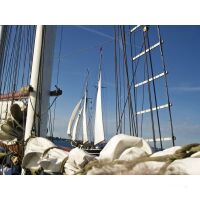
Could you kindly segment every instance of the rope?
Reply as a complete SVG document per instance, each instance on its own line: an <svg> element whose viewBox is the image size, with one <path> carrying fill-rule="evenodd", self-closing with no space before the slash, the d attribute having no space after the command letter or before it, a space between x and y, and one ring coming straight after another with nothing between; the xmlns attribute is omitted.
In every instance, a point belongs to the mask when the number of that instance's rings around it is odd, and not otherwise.
<svg viewBox="0 0 200 200"><path fill-rule="evenodd" d="M47 148L43 153L42 156L43 157L52 149L56 149L54 148L64 150L62 148L57 146L55 146Z"/></svg>
<svg viewBox="0 0 200 200"><path fill-rule="evenodd" d="M136 134L135 125L135 121L133 117L134 116L133 114L132 101L131 94L130 90L129 92L130 88L129 73L127 60L126 45L125 31L124 26L122 28L120 25L121 30L121 34L123 49L123 53L124 63L126 75L127 90L128 92L128 103L129 119L129 123L130 135L134 135ZM132 123L132 122L134 122L134 128Z"/></svg>
<svg viewBox="0 0 200 200"><path fill-rule="evenodd" d="M154 145L155 151L156 149L156 142L155 129L154 124L153 109L152 111L153 106L152 102L151 87L150 82L149 80L148 83L148 87L149 101L150 107L151 113L150 111L151 117L151 123L153 135L153 139ZM146 67L147 77L148 81L150 78L149 72L148 57L146 53L145 54L145 61ZM145 31L143 31L143 35L144 45L145 49L144 47L145 53L147 49L146 36Z"/></svg>
<svg viewBox="0 0 200 200"><path fill-rule="evenodd" d="M137 84L136 83L136 77L134 73L135 69L134 67L134 63L132 57L133 59L133 51L132 38L131 29L129 25L129 34L130 32L129 37L130 46L131 58L131 67L132 71L133 85ZM135 87L133 87L133 91L134 105L134 113L137 113L137 95L136 91L137 92ZM137 137L138 135L138 118L136 114L135 117L135 121L134 119L135 129L135 133ZM134 38L134 46L136 49L135 41L135 37ZM134 35L135 36L135 33Z"/></svg>
<svg viewBox="0 0 200 200"><path fill-rule="evenodd" d="M58 85L60 70L60 57L62 48L62 44L63 30L63 26L61 29L61 33L59 34L61 34L60 38L59 49L59 58L58 63L57 74L56 81L56 85ZM53 111L53 116L51 124L52 123L51 127L52 125L52 137L53 139L53 134L55 127L56 110L56 104L57 106L56 102L57 104L56 99L58 98L55 98L53 102L55 102L54 110Z"/></svg>
<svg viewBox="0 0 200 200"><path fill-rule="evenodd" d="M163 48L161 35L160 31L160 27L158 25L157 27L157 31L160 44L160 50L162 65L164 72L166 71L165 58L164 60ZM172 107L168 106L168 109L170 121L170 125L172 138L172 143L174 147L175 145L175 138L173 128L172 119L171 108ZM168 85L166 73L164 73L164 77L165 83L166 92L167 100L168 104L170 104L170 100L169 96Z"/></svg>
<svg viewBox="0 0 200 200"><path fill-rule="evenodd" d="M69 157L68 156L64 158L61 164L60 171L62 174L63 174L65 170L64 167Z"/></svg>
<svg viewBox="0 0 200 200"><path fill-rule="evenodd" d="M161 137L161 133L160 122L158 109L156 109L157 125L158 123L158 131L160 140L161 150L163 150L162 142ZM158 107L157 98L156 92L155 83L154 79L152 79L153 90L155 105L156 108ZM151 76L154 77L153 67L152 60L151 51L148 52L149 56L150 66ZM150 48L150 44L149 40L148 29L146 33L147 41L147 46L148 44L147 48Z"/></svg>
<svg viewBox="0 0 200 200"><path fill-rule="evenodd" d="M119 120L119 124L117 128L117 133L118 131L121 126L123 118L124 116L124 123L123 121L124 125L124 133L125 131L125 111L128 100L128 95L130 94L132 86L134 86L134 77L136 77L137 68L138 68L140 60L140 57L135 64L135 66L132 78L130 85L130 89L129 87L128 92L126 99L125 96L125 89L124 92L124 104L122 112L121 112ZM140 52L142 52L142 50L144 47L144 42L143 42L140 49ZM119 84L122 85L126 85L124 84Z"/></svg>

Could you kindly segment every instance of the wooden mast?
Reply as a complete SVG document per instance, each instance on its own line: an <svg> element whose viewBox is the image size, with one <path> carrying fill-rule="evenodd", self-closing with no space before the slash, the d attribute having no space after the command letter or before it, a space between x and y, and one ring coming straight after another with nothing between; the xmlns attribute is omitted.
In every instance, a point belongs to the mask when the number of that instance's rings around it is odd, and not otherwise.
<svg viewBox="0 0 200 200"><path fill-rule="evenodd" d="M25 132L25 136L24 138L25 140L29 138L31 135L33 125L34 121L34 116L36 108L36 98L37 90L40 65L41 55L42 44L43 30L43 25L39 25L36 29L35 43L33 56L33 60L32 67L30 84L34 91L30 92L28 103L27 116Z"/></svg>
<svg viewBox="0 0 200 200"><path fill-rule="evenodd" d="M30 137L33 127L34 122L36 122L35 132L36 136L46 137L47 133L48 113L50 102L49 103L50 96L59 95L63 92L59 89L55 91L50 91L51 83L52 72L53 56L54 51L55 39L56 30L55 26L45 26L39 25L41 26L37 26L35 39L35 43L33 57L30 86L29 92L29 96L27 113L27 117L25 133L25 140Z"/></svg>

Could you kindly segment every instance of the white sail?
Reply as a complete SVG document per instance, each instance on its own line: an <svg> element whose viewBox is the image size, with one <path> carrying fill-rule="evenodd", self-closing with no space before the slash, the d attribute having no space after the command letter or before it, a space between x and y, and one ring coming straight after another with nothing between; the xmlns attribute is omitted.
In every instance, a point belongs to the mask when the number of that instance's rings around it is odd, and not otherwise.
<svg viewBox="0 0 200 200"><path fill-rule="evenodd" d="M40 106L37 106L38 111L36 112L40 113L39 126L37 129L41 137L46 137L48 131L47 127L48 121L49 112L48 114L50 103L50 97L49 93L51 85L52 72L53 66L53 57L55 44L56 34L56 26L45 26L44 37L43 35L44 40L43 53L41 60L41 64L42 73L39 75L42 76L42 81L39 86L40 88L41 86L41 94L40 99L38 102Z"/></svg>
<svg viewBox="0 0 200 200"><path fill-rule="evenodd" d="M94 131L94 143L95 145L103 141L104 141L104 135L103 122L102 113L101 96L101 70L100 73L99 78L97 91L96 106L95 118Z"/></svg>
<svg viewBox="0 0 200 200"><path fill-rule="evenodd" d="M72 132L72 140L76 141L74 140L76 140L77 128L79 121L81 117L83 111L83 107L82 106L80 110L79 108L79 112L75 120Z"/></svg>
<svg viewBox="0 0 200 200"><path fill-rule="evenodd" d="M82 99L77 103L77 104L74 109L71 115L68 125L67 133L68 135L72 135L72 128L75 121L75 119L80 110Z"/></svg>
<svg viewBox="0 0 200 200"><path fill-rule="evenodd" d="M86 103L87 99L87 92L85 91L84 101L83 110L83 143L89 142L88 141L87 128L86 113L86 105L87 101Z"/></svg>

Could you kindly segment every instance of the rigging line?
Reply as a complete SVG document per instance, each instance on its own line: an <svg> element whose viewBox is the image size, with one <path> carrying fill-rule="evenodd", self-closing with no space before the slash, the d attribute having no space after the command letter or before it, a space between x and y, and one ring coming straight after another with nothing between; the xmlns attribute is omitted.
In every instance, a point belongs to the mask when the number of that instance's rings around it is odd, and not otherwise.
<svg viewBox="0 0 200 200"><path fill-rule="evenodd" d="M58 85L59 76L60 70L60 64L61 58L60 60L61 55L60 57L61 54L62 46L63 30L63 27L61 27L60 39L59 50L59 56L58 63L57 74L56 81L56 85ZM55 102L53 114L53 133L55 129L55 121L56 113L56 109L57 103L56 105L56 100L55 98ZM52 132L52 136L53 138L53 134Z"/></svg>
<svg viewBox="0 0 200 200"><path fill-rule="evenodd" d="M164 70L166 71L166 67L163 51L163 46L161 41L162 41L160 30L160 28L161 27L157 26L157 30L158 36L160 43L160 51L162 63L163 69ZM174 134L172 121L171 108L172 107L168 106L169 115L170 119L170 124L172 139L173 146L175 146L175 138ZM170 104L169 94L168 85L166 73L164 73L165 82L165 86L166 90L167 100L168 104Z"/></svg>
<svg viewBox="0 0 200 200"><path fill-rule="evenodd" d="M122 27L121 25L120 27L120 31L122 43L123 53L124 68L125 69L124 74L124 78L126 78L127 88L128 91L129 82L127 72L128 74L127 69L127 67L125 59L125 53L124 40L124 36L122 30L123 32ZM130 97L129 99L130 95L128 92L128 107L129 121L130 136L132 132L132 130L130 124L130 120L131 122L130 117ZM124 83L125 85L125 82Z"/></svg>
<svg viewBox="0 0 200 200"><path fill-rule="evenodd" d="M94 49L100 49L98 48L103 47L109 43L113 42L113 40L108 40L104 42L90 47L81 49L68 54L63 56L58 57L55 59L59 59L60 58L62 60L68 57L69 57L80 54L80 53L84 53Z"/></svg>
<svg viewBox="0 0 200 200"><path fill-rule="evenodd" d="M26 38L26 42L24 42L24 50L25 52L24 61L22 65L22 76L21 87L25 85L25 73L26 67L25 69L26 63L27 58L28 60L27 56L28 58L28 49L30 48L29 45L29 34L30 30L28 25L27 29L25 26L24 31L25 32L24 37Z"/></svg>
<svg viewBox="0 0 200 200"><path fill-rule="evenodd" d="M30 81L31 74L32 64L33 57L34 45L34 41L36 30L36 26L34 26L33 25L32 30L33 31L30 31L30 36L29 45L30 49L28 49L29 51L29 61L28 65L29 65L27 73L27 85L29 85ZM30 30L31 30L31 27L30 25Z"/></svg>
<svg viewBox="0 0 200 200"><path fill-rule="evenodd" d="M118 76L117 71L118 73L117 67L118 63L117 62L117 55L116 44L117 46L116 42L116 38L117 40L116 35L116 29L114 25L114 54L115 70L115 84L116 98L115 96L116 100L115 104L116 114L116 129L117 131L118 121L118 111L119 113L118 108L119 101L118 103L119 100L118 97L119 97L118 90ZM115 133L118 134L118 132Z"/></svg>
<svg viewBox="0 0 200 200"><path fill-rule="evenodd" d="M12 69L11 61L12 53L13 52L12 48L11 44L12 46L12 41L8 41L8 46L9 44L8 49L8 53L6 58L6 62L5 64L6 68L4 82L4 87L3 89L5 93L6 89L7 88L8 91L6 92L9 92L10 90L9 91L9 86L11 83L9 74L11 69ZM11 29L11 34L14 34L15 37L16 35L13 30L15 28ZM6 79L9 84L7 84L7 87L6 86L6 85L5 81ZM9 65L10 67L7 66Z"/></svg>
<svg viewBox="0 0 200 200"><path fill-rule="evenodd" d="M19 28L17 25L16 28L13 44L11 52L10 63L9 61L10 65L9 66L10 70L7 75L8 75L8 81L9 83L7 87L8 88L8 92L14 92L14 88L16 84L15 84L17 73L18 73L16 69L17 65L17 56L16 52L18 53L20 51L16 51L16 47L18 44L19 36L18 38L19 32L18 30ZM12 98L11 104L13 104L14 98Z"/></svg>
<svg viewBox="0 0 200 200"><path fill-rule="evenodd" d="M13 88L14 81L16 76L16 73L13 73L14 69L16 65L15 59L16 59L15 55L16 56L15 52L17 51L15 51L17 39L18 39L18 26L16 26L15 35L13 43L12 52L10 60L10 74L8 76L10 77L8 77L9 79L8 80L10 84L9 85L9 92L12 92Z"/></svg>
<svg viewBox="0 0 200 200"><path fill-rule="evenodd" d="M122 98L122 92L123 82L122 84L123 80L122 81L123 77L123 74L121 74L121 70L120 70L122 65L121 64L121 56L120 45L119 47L120 43L119 44L120 40L119 25L117 28L118 47L119 46L118 50L117 54L118 52L118 66L117 70L118 76L118 82L117 84L119 89L118 102L119 102L118 105L118 121L119 131L122 132L123 126L123 125L120 121L121 111L121 107L123 99ZM118 133L118 129L116 129L117 131Z"/></svg>
<svg viewBox="0 0 200 200"><path fill-rule="evenodd" d="M1 94L4 94L5 90L5 82L7 82L3 80L6 80L4 75L6 72L6 66L7 66L6 64L8 61L9 56L5 56L8 55L8 49L9 49L8 47L10 43L10 39L11 33L9 26L5 26L4 29L5 30L4 39L5 43L3 44L5 45L4 50L6 51L2 52L2 66L3 70L1 74ZM2 115L2 111L3 103L2 101L1 108L1 113ZM7 110L6 108L6 112L7 114ZM8 106L8 101L7 104Z"/></svg>
<svg viewBox="0 0 200 200"><path fill-rule="evenodd" d="M7 72L6 70L6 66L8 69L8 62L10 57L9 55L9 51L11 47L10 48L11 44L12 41L11 40L11 35L13 31L12 30L8 25L7 29L8 27L8 33L9 31L8 37L4 38L6 39L6 51L4 55L4 60L3 67L4 65L4 70L3 75L5 80L6 78L6 74ZM3 90L5 90L5 81L4 82L4 86Z"/></svg>
<svg viewBox="0 0 200 200"><path fill-rule="evenodd" d="M86 74L87 73L85 78L82 90L82 93L81 98L83 99L85 94L85 90L88 94L88 85L89 75L89 71L87 68L86 72L87 70Z"/></svg>
<svg viewBox="0 0 200 200"><path fill-rule="evenodd" d="M9 34L7 34L9 31L7 26L4 26L3 31L3 36L2 40L1 45L3 45L1 55L2 59L1 57L1 66L2 64L1 70L2 68L1 75L1 80L0 84L1 94L3 94L3 89L4 87L3 88L4 79L5 76L4 76L6 68L5 63L5 58L8 58L4 56L6 55L4 54L7 54L7 49L8 51L7 44L8 46L7 38Z"/></svg>
<svg viewBox="0 0 200 200"><path fill-rule="evenodd" d="M132 46L133 48L132 41L132 35L130 32L129 37L130 47L131 55L131 59L132 75L133 83L135 86L136 81L135 80L136 74L134 74L134 67L132 57L133 59L133 50ZM137 101L136 92L136 88L134 87L133 88L134 104L135 113L137 113ZM135 126L136 136L138 136L138 119L136 114L135 116L135 121L134 119ZM129 25L129 33L131 29ZM135 39L134 41L134 48L135 46ZM135 32L134 35L135 37Z"/></svg>
<svg viewBox="0 0 200 200"><path fill-rule="evenodd" d="M3 78L3 74L5 67L3 64L4 64L4 59L3 61L4 56L4 52L6 48L6 39L7 27L5 26L3 26L2 33L2 35L0 47L0 63L1 61L0 66L1 64L0 71L0 94L2 94L2 86ZM3 102L1 102L1 109L0 107L1 111L0 116L2 116L2 112L3 112L2 108L3 106Z"/></svg>
<svg viewBox="0 0 200 200"><path fill-rule="evenodd" d="M6 39L7 27L5 26L3 26L2 32L2 36L0 48L0 63L1 67L0 68L0 94L2 93L2 89L3 75L5 69L4 62L4 53L6 49Z"/></svg>
<svg viewBox="0 0 200 200"><path fill-rule="evenodd" d="M114 57L115 61L115 78L116 92L116 131L118 126L120 126L120 132L122 132L122 128L120 124L119 125L120 121L121 104L121 86L122 88L121 84L120 69L120 47L118 52L117 51L117 41L119 41L119 31L116 30L116 27L114 27L115 29L115 44L114 49L115 47L115 53ZM115 134L118 134L118 131L115 132L117 133ZM117 58L117 53L118 53L118 57ZM118 32L118 37L117 35ZM119 58L119 62L118 60Z"/></svg>
<svg viewBox="0 0 200 200"><path fill-rule="evenodd" d="M14 72L12 73L16 73L16 76L13 85L13 91L16 91L18 86L20 86L19 81L19 75L20 77L22 72L23 74L23 64L26 59L25 42L25 41L27 37L26 31L26 27L24 26L19 26L18 37L18 39L16 45L16 50L14 51L18 52L16 54L16 58ZM14 98L13 96L13 100L14 102Z"/></svg>
<svg viewBox="0 0 200 200"><path fill-rule="evenodd" d="M1 91L1 86L2 88L1 82L2 84L3 73L2 73L4 70L4 62L3 57L4 59L4 54L6 47L6 36L8 31L7 26L3 26L2 29L2 35L0 47L0 67L1 65L0 70L0 93Z"/></svg>
<svg viewBox="0 0 200 200"><path fill-rule="evenodd" d="M37 118L39 118L40 119L42 115L47 113L51 108L56 101L56 98L57 100L58 96L56 96L48 108L47 111L42 112L41 114L37 113L33 106L33 104L31 100L32 99L30 99L32 110L37 114L35 114Z"/></svg>
<svg viewBox="0 0 200 200"><path fill-rule="evenodd" d="M125 81L125 70L124 63L122 60L123 65L122 70L123 68L123 91L124 97L123 101L125 102L125 91L126 93L125 88L125 84L126 86ZM126 110L126 109L125 107L124 114L124 132L125 134L126 126L125 121L126 123L125 119L126 113L125 114ZM119 25L119 34L120 36L121 29ZM127 103L128 101L128 97L129 97L127 94ZM121 38L122 40L122 37Z"/></svg>
<svg viewBox="0 0 200 200"><path fill-rule="evenodd" d="M157 108L156 110L156 114L158 127L159 136L160 140L161 150L163 150L162 139L160 124L159 113L158 109ZM156 90L155 81L153 78L152 82L153 86L154 96L155 104L156 108L158 107L157 99ZM148 52L149 56L150 66L151 76L154 77L154 74L152 60L151 51ZM148 31L148 29L146 34L147 38L147 43L148 47L146 48L150 48L149 36Z"/></svg>
<svg viewBox="0 0 200 200"><path fill-rule="evenodd" d="M17 89L19 78L19 73L21 66L22 52L24 40L22 39L26 38L22 36L24 35L25 37L23 30L23 26L19 26L18 35L18 39L16 43L16 62L15 66L16 65L14 69L15 78L13 82L13 91L16 91ZM14 96L13 99L14 101Z"/></svg>
<svg viewBox="0 0 200 200"><path fill-rule="evenodd" d="M9 80L10 84L8 84L8 91L11 92L15 91L15 83L17 75L17 71L15 74L15 70L17 69L17 54L19 54L19 48L17 51L17 47L19 40L19 26L16 26L15 30L15 34L11 52L10 64L8 64L12 67L10 67L10 71L8 75L8 82ZM13 100L12 98L12 102L13 104Z"/></svg>
<svg viewBox="0 0 200 200"><path fill-rule="evenodd" d="M118 117L118 122L117 126L121 127L119 128L119 132L122 132L122 123L120 123L121 104L122 98L121 100L122 92L122 79L121 81L122 77L120 76L121 74L121 69L120 71L121 62L120 58L121 56L120 52L120 48L117 48L119 45L119 25L116 30L116 39L117 37L116 43L116 53L118 57L118 65L116 69L117 73L117 77L118 81L117 79L118 96L117 95L118 102L117 107L118 105L118 111L117 109ZM116 127L116 133L118 133L118 129Z"/></svg>
<svg viewBox="0 0 200 200"><path fill-rule="evenodd" d="M132 103L131 92L130 90L129 92L130 88L129 73L127 60L126 45L125 41L126 41L125 35L124 32L125 30L123 26L122 35L123 48L124 54L124 58L126 73L127 86L128 96L128 101L129 109L128 107L129 115L129 122L130 134L136 135L137 134L136 131L135 119L133 113L133 108Z"/></svg>
<svg viewBox="0 0 200 200"><path fill-rule="evenodd" d="M123 115L124 117L125 115L125 111L126 105L128 101L128 95L125 102L125 96L124 99L124 106L122 112L120 116L120 123L117 129L117 131L118 131L122 122ZM134 73L134 77L136 75L137 69L137 68L139 65L140 58L139 58L136 64L135 70ZM133 78L130 85L130 90L127 91L130 93L132 87L134 82L133 83ZM144 45L144 41L141 47L141 50L139 51L142 51Z"/></svg>
<svg viewBox="0 0 200 200"><path fill-rule="evenodd" d="M145 85L143 85L142 88L142 106L141 110L145 109L144 108L144 100L145 92L144 91ZM140 129L141 133L141 137L143 137L143 123L144 115L142 112L141 119L141 125ZM146 70L145 66L145 62L144 64L144 81L146 78L146 71L145 68Z"/></svg>
<svg viewBox="0 0 200 200"><path fill-rule="evenodd" d="M121 35L122 39L123 51L124 64L126 73L127 91L128 91L130 87L129 78L128 65L127 61L126 48L126 42L125 42L126 40L124 32L124 26L122 26L121 29ZM133 133L132 118L132 106L131 93L132 92L128 93L128 105L129 119L129 123L130 135L133 135L131 134L135 135L135 130Z"/></svg>
<svg viewBox="0 0 200 200"><path fill-rule="evenodd" d="M7 84L7 88L9 88L9 84L11 87L11 83L10 79L11 81L10 77L11 79L11 73L9 76L9 72L10 74L12 69L12 64L11 66L7 64L9 63L7 62L11 62L11 59L9 55L7 56L3 57L7 59L4 61L6 61L4 65L4 69L5 73L6 73L4 77L6 78L2 79L2 81L4 81L3 89L3 93L5 92L6 88L6 82ZM8 109L8 102L7 100L6 111L6 115L7 117ZM7 42L8 46L11 44L10 40L7 40L8 44ZM9 54L9 51L6 52ZM7 51L9 49L8 47ZM10 35L9 36L10 38Z"/></svg>
<svg viewBox="0 0 200 200"><path fill-rule="evenodd" d="M35 35L34 36L35 30L35 26L28 26L27 35L27 59L28 59L26 63L27 67L25 74L26 72L26 80L24 80L24 84L29 85L30 83L30 73L32 66L33 50L34 45L34 41Z"/></svg>
<svg viewBox="0 0 200 200"><path fill-rule="evenodd" d="M63 30L63 26L61 29L60 42L59 49L59 53L58 66L57 75L56 84L58 84L59 75L60 69L60 57L62 48L62 44Z"/></svg>
<svg viewBox="0 0 200 200"><path fill-rule="evenodd" d="M156 142L155 131L154 122L153 113L152 106L153 108L152 104L151 93L151 88L150 88L151 86L149 80L148 83L148 88L149 100L151 112L150 111L151 117L151 121L153 136L154 147L156 151ZM148 58L146 53L145 54L145 56L146 70L148 78L148 81L150 77L148 67ZM145 33L149 30L144 31L146 30L143 30L143 35L145 51L146 52L147 46L146 43L146 35Z"/></svg>
<svg viewBox="0 0 200 200"><path fill-rule="evenodd" d="M122 132L123 124L121 123L120 122L121 109L122 101L122 86L123 88L122 81L122 77L120 67L121 69L121 55L120 46L118 49L118 65L116 70L117 72L117 82L118 96L117 95L118 103L117 105L118 109L118 122L117 126L121 127L119 128L119 132ZM119 34L119 25L118 27L117 34L118 39L117 41L121 40L118 38L120 37ZM118 129L116 128L117 131L116 131L118 134ZM119 43L118 44L119 46Z"/></svg>

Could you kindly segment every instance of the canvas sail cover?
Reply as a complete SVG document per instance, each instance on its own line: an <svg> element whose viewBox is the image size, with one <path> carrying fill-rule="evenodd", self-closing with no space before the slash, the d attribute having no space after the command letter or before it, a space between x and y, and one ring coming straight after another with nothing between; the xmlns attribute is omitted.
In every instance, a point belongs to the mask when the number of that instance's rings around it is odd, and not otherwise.
<svg viewBox="0 0 200 200"><path fill-rule="evenodd" d="M104 141L104 135L103 122L102 113L101 96L101 71L99 77L97 92L96 105L95 119L94 130L94 143L95 145L103 141Z"/></svg>
<svg viewBox="0 0 200 200"><path fill-rule="evenodd" d="M70 118L68 125L67 133L68 135L72 135L72 131L73 125L77 116L77 115L80 111L80 110L82 99L77 103L77 104L74 109Z"/></svg>

